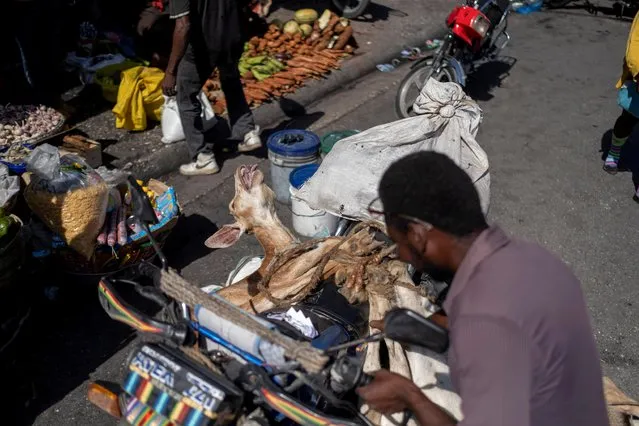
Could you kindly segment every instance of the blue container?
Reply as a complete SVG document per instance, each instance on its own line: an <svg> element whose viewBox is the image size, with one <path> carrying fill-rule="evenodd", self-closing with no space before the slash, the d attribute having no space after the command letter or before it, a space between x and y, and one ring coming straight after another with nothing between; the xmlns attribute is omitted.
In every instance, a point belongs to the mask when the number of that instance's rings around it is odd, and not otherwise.
<svg viewBox="0 0 639 426"><path fill-rule="evenodd" d="M313 133L305 130L297 129L279 131L271 135L267 141L268 154L271 165L271 182L278 201L284 203L290 203L290 183L289 178L292 171L301 166L312 164L316 164L320 162L319 150L321 141L319 137Z"/></svg>
<svg viewBox="0 0 639 426"><path fill-rule="evenodd" d="M0 160L0 162L8 167L8 169L17 175L21 175L26 172L27 166L25 160L18 163L12 163L4 160ZM23 144L22 146L32 151L35 147L29 144ZM4 147L0 152L4 153L9 149Z"/></svg>
<svg viewBox="0 0 639 426"><path fill-rule="evenodd" d="M290 175L289 180L291 186L296 189L300 189L317 171L320 165L316 164L310 164L303 166L299 167L293 170Z"/></svg>

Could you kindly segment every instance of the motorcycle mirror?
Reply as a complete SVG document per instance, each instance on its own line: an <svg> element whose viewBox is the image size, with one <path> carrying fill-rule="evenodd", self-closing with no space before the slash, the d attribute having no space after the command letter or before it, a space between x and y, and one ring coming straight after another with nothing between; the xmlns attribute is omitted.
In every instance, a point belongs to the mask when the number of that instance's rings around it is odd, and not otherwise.
<svg viewBox="0 0 639 426"><path fill-rule="evenodd" d="M133 215L139 222L145 224L157 224L158 220L152 205L149 199L135 179L131 176L128 176L128 179L131 196L131 206Z"/></svg>
<svg viewBox="0 0 639 426"><path fill-rule="evenodd" d="M152 205L149 199L135 179L129 174L128 180L131 196L131 202L132 214L139 223L142 229L145 231L154 250L158 256L162 264L162 268L165 270L169 269L167 260L153 236L149 227L149 224L153 225L159 222Z"/></svg>
<svg viewBox="0 0 639 426"><path fill-rule="evenodd" d="M384 322L384 333L386 337L401 344L419 346L433 351L437 353L443 353L447 350L449 343L448 331L425 317L412 310L398 308L390 311L385 315Z"/></svg>

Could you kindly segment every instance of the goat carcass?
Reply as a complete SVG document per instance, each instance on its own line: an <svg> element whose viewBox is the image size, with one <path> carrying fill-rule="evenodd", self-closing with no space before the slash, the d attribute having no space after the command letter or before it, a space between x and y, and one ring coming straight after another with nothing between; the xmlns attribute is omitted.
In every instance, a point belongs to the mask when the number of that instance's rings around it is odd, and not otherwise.
<svg viewBox="0 0 639 426"><path fill-rule="evenodd" d="M275 211L274 193L264 182L264 175L254 166L240 166L235 173L235 195L228 208L236 220L234 224L224 226L204 243L211 248L223 248L231 246L245 233L253 233L264 250L264 260L257 271L241 281L220 290L217 294L244 309L258 313L274 307L280 300L294 301L301 300L320 280L333 280L342 287L342 292L351 301L369 300L369 320L382 319L387 311L396 306L409 308L428 316L433 312L426 309L431 303L418 292L408 276L406 265L389 257L395 250L375 240L371 229L364 227L349 238L333 237L301 244L281 222ZM415 348L404 348L398 343L386 340L389 356L390 370L410 378L421 388L428 397L456 418L461 418L459 397L452 390L445 358L433 353ZM371 372L380 368L380 342L367 347L365 370ZM391 420L370 412L369 417L380 425L393 424Z"/></svg>

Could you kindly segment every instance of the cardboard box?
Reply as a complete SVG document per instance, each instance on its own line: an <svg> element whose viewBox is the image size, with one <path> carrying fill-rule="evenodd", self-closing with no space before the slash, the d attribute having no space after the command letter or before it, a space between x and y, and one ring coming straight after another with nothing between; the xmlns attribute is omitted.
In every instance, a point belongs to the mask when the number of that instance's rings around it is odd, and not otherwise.
<svg viewBox="0 0 639 426"><path fill-rule="evenodd" d="M77 135L68 135L63 138L62 144L59 148L61 155L70 154L74 154L83 158L89 166L95 169L102 165L102 150L101 145L99 142Z"/></svg>

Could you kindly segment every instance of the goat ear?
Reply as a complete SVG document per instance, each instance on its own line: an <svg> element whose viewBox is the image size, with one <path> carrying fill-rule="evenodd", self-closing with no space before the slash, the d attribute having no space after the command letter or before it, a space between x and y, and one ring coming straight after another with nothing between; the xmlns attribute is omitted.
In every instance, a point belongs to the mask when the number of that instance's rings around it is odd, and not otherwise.
<svg viewBox="0 0 639 426"><path fill-rule="evenodd" d="M240 238L244 232L244 228L240 224L236 223L229 225L225 225L221 228L213 235L205 241L205 246L212 249L220 249L229 247L235 244Z"/></svg>

